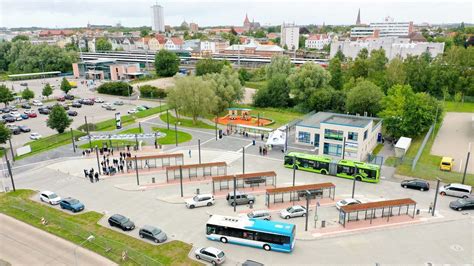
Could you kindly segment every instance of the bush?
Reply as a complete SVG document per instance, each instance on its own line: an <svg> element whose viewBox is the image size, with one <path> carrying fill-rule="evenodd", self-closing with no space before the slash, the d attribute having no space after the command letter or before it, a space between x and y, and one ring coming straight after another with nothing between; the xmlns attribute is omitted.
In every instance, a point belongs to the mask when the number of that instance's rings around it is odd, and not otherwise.
<svg viewBox="0 0 474 266"><path fill-rule="evenodd" d="M121 96L128 96L128 95L133 93L133 87L127 83L125 82L108 82L101 85L97 89L99 93L106 94Z"/></svg>
<svg viewBox="0 0 474 266"><path fill-rule="evenodd" d="M167 94L165 90L151 85L142 85L144 86L139 86L139 89L141 97L150 98L155 98L161 99L165 98Z"/></svg>
<svg viewBox="0 0 474 266"><path fill-rule="evenodd" d="M96 127L97 128L95 124L91 123L88 123L87 126L88 124L89 131L96 131ZM87 132L87 129L86 124L84 124L80 126L77 129L84 132Z"/></svg>

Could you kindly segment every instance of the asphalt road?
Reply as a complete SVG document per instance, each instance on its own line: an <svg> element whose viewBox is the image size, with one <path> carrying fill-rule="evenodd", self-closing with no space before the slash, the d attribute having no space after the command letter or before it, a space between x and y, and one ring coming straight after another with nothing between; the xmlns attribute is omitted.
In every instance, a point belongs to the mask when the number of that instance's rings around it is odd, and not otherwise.
<svg viewBox="0 0 474 266"><path fill-rule="evenodd" d="M88 250L78 246L70 242L14 219L6 215L0 214L0 260L6 261L13 265L116 265L116 264L101 256ZM76 248L77 262L75 258L74 251Z"/></svg>

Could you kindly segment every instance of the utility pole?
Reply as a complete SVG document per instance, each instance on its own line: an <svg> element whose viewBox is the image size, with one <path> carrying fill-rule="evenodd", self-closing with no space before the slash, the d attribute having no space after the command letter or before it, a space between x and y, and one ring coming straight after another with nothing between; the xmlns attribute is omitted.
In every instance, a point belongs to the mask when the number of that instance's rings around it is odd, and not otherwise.
<svg viewBox="0 0 474 266"><path fill-rule="evenodd" d="M233 202L234 212L236 212L236 204L237 206L236 201L236 175L234 175L233 178L233 191L234 189L233 198Z"/></svg>
<svg viewBox="0 0 474 266"><path fill-rule="evenodd" d="M464 172L463 175L462 184L466 183L465 182L466 173L467 171L470 157L471 143L470 141L468 148L467 158L465 164Z"/></svg>
<svg viewBox="0 0 474 266"><path fill-rule="evenodd" d="M7 166L11 180L14 193L16 190L14 181L11 167L10 162L9 160L6 160Z"/></svg>
<svg viewBox="0 0 474 266"><path fill-rule="evenodd" d="M73 148L74 153L76 153L76 149L73 130L71 127L70 129L72 142Z"/></svg>
<svg viewBox="0 0 474 266"><path fill-rule="evenodd" d="M310 197L311 193L308 191L306 191L306 207L305 224L305 231L308 231L308 223L309 205Z"/></svg>
<svg viewBox="0 0 474 266"><path fill-rule="evenodd" d="M135 134L136 147L136 151L138 151L139 146L138 141L137 134Z"/></svg>
<svg viewBox="0 0 474 266"><path fill-rule="evenodd" d="M295 185L295 181L296 171L296 156L293 156L293 184L292 182L294 188Z"/></svg>
<svg viewBox="0 0 474 266"><path fill-rule="evenodd" d="M176 146L178 146L178 141L177 126L177 121L175 124L175 138Z"/></svg>
<svg viewBox="0 0 474 266"><path fill-rule="evenodd" d="M135 168L136 172L137 186L138 186L140 185L139 180L138 166L137 161L137 155L134 156L135 162Z"/></svg>
<svg viewBox="0 0 474 266"><path fill-rule="evenodd" d="M433 206L432 212L432 216L436 215L435 214L435 212L437 201L437 199L439 191L440 181L441 181L438 177L437 179L437 184L435 192L435 196Z"/></svg>
<svg viewBox="0 0 474 266"><path fill-rule="evenodd" d="M99 158L98 148L97 144L95 148L96 154L96 155L98 170L98 171L101 176L101 170Z"/></svg>
<svg viewBox="0 0 474 266"><path fill-rule="evenodd" d="M345 157L345 151L346 141L346 137L343 137L343 145L342 158L344 161Z"/></svg>
<svg viewBox="0 0 474 266"><path fill-rule="evenodd" d="M89 143L89 149L92 149L92 146L90 133L88 124L87 120L87 116L84 116L85 120L85 123L88 137Z"/></svg>
<svg viewBox="0 0 474 266"><path fill-rule="evenodd" d="M200 139L198 139L198 150L199 160L199 164L201 164L201 150L200 143Z"/></svg>
<svg viewBox="0 0 474 266"><path fill-rule="evenodd" d="M12 160L14 163L15 159L14 153L11 140L11 136L8 140L9 140L9 144L11 153Z"/></svg>
<svg viewBox="0 0 474 266"><path fill-rule="evenodd" d="M352 198L354 198L355 191L356 181L357 180L355 176L353 179L353 181L352 194Z"/></svg>
<svg viewBox="0 0 474 266"><path fill-rule="evenodd" d="M179 166L180 180L180 185L181 197L183 197L183 178L182 169L182 165Z"/></svg>
<svg viewBox="0 0 474 266"><path fill-rule="evenodd" d="M215 137L217 142L218 138L217 133L218 135L217 130L217 116L216 114L215 123Z"/></svg>
<svg viewBox="0 0 474 266"><path fill-rule="evenodd" d="M243 157L243 166L242 173L245 174L245 145L242 149Z"/></svg>
<svg viewBox="0 0 474 266"><path fill-rule="evenodd" d="M142 133L144 133L142 131L141 122L138 123L139 127L139 132Z"/></svg>

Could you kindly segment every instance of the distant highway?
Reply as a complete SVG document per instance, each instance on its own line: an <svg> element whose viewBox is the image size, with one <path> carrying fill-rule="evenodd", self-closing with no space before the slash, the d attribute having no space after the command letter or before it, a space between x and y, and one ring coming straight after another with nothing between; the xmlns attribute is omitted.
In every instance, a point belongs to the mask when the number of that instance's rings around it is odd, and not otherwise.
<svg viewBox="0 0 474 266"><path fill-rule="evenodd" d="M85 52L80 55L83 60L110 59L114 59L121 62L140 63L154 63L155 52L148 53L140 52ZM270 57L265 57L244 55L238 56L239 55L217 54L211 54L212 58L218 60L225 60L229 61L235 65L239 65L246 67L258 67L258 66L270 63L271 59ZM291 62L296 65L300 65L309 62L313 62L325 66L327 65L328 61L327 59L294 58L293 58L292 57ZM194 65L198 61L206 58L207 57L180 56L181 64L184 65Z"/></svg>

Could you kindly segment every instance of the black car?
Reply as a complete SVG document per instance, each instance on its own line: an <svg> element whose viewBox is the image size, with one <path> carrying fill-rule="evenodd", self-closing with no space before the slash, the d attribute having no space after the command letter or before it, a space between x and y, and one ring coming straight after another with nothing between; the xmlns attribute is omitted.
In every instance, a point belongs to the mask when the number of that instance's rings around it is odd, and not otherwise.
<svg viewBox="0 0 474 266"><path fill-rule="evenodd" d="M3 108L0 110L4 113L7 113L11 112L11 109L7 107Z"/></svg>
<svg viewBox="0 0 474 266"><path fill-rule="evenodd" d="M122 215L118 214L113 214L108 220L109 225L113 227L114 226L119 228L123 230L124 231L129 231L134 229L135 227L134 223L128 218Z"/></svg>
<svg viewBox="0 0 474 266"><path fill-rule="evenodd" d="M19 135L21 133L21 129L19 127L15 126L16 127L11 127L10 129L13 134L15 135Z"/></svg>
<svg viewBox="0 0 474 266"><path fill-rule="evenodd" d="M146 238L151 240L155 242L156 243L161 243L167 240L167 235L160 229L156 227L148 225L144 225L139 231L139 236L142 238Z"/></svg>
<svg viewBox="0 0 474 266"><path fill-rule="evenodd" d="M22 108L27 109L31 109L31 106L29 104L25 103L21 105Z"/></svg>
<svg viewBox="0 0 474 266"><path fill-rule="evenodd" d="M2 117L7 123L12 123L16 122L16 118L10 115L4 118Z"/></svg>
<svg viewBox="0 0 474 266"><path fill-rule="evenodd" d="M74 96L72 95L67 94L63 97L67 100L74 100Z"/></svg>
<svg viewBox="0 0 474 266"><path fill-rule="evenodd" d="M426 181L424 180L415 179L411 180L405 180L401 182L401 186L404 188L416 189L422 191L428 191L430 187L429 183Z"/></svg>
<svg viewBox="0 0 474 266"><path fill-rule="evenodd" d="M72 110L68 110L70 111L67 111L67 114L70 116L77 116L78 115L77 111Z"/></svg>
<svg viewBox="0 0 474 266"><path fill-rule="evenodd" d="M468 209L474 209L474 198L462 198L464 199L460 199L450 202L449 207L455 210L460 211Z"/></svg>
<svg viewBox="0 0 474 266"><path fill-rule="evenodd" d="M81 108L82 106L82 104L78 102L73 102L71 106L75 108Z"/></svg>
<svg viewBox="0 0 474 266"><path fill-rule="evenodd" d="M13 116L9 114L6 114L2 115L2 118L5 119L8 117L13 117Z"/></svg>
<svg viewBox="0 0 474 266"><path fill-rule="evenodd" d="M85 105L94 105L94 101L89 99L82 99L81 103Z"/></svg>
<svg viewBox="0 0 474 266"><path fill-rule="evenodd" d="M20 127L19 125L19 129L22 131L20 132L30 132L31 130L29 127L22 125Z"/></svg>
<svg viewBox="0 0 474 266"><path fill-rule="evenodd" d="M38 112L41 114L43 114L48 115L51 111L47 108L38 108Z"/></svg>

